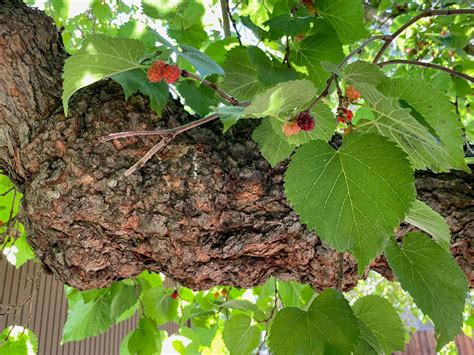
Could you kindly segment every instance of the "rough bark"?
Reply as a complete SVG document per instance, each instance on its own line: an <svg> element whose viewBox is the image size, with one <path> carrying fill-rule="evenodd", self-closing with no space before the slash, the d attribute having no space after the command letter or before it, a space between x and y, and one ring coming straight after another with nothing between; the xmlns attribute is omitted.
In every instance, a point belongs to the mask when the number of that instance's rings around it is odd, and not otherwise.
<svg viewBox="0 0 474 355"><path fill-rule="evenodd" d="M264 282L270 275L311 284L316 290L336 286L337 254L302 226L284 198L282 183L285 163L271 170L250 138L251 126L242 123L223 136L218 123L207 124L177 138L141 170L127 178L122 174L156 142L152 139L130 139L105 143L99 143L99 137L117 131L177 126L191 119L177 102L171 101L160 118L149 109L146 99L136 96L125 102L121 89L113 82L103 82L81 91L72 99L70 116L65 118L59 104L61 70L65 55L53 24L46 16L11 0L0 5L0 165L14 180L24 194L21 217L27 229L28 239L42 262L59 280L80 289L106 286L115 280L133 276L146 269L164 273L184 285L197 289L220 285L250 287ZM474 208L473 175L461 173L435 175L423 173L416 178L419 196L446 217L453 231L452 252L474 287ZM354 259L346 255L344 267L344 289L352 288L358 280ZM371 266L388 277L392 275L384 259L380 258Z"/></svg>

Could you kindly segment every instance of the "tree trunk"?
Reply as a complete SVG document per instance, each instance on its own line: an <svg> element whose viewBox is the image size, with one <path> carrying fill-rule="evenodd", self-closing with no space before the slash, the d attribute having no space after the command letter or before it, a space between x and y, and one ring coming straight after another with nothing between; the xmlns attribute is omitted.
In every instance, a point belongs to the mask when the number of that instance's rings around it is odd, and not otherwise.
<svg viewBox="0 0 474 355"><path fill-rule="evenodd" d="M241 124L222 135L219 123L211 123L178 137L139 171L127 178L122 174L156 142L153 138L141 139L134 138L106 143L99 142L100 137L118 131L176 126L192 120L179 103L171 100L160 118L151 111L145 98L137 95L126 101L120 87L112 82L102 82L79 92L72 100L70 117L65 118L60 105L62 65L66 56L53 22L40 12L29 8L14 0L0 2L0 165L15 182L24 195L21 218L27 229L28 239L42 262L59 280L80 289L108 286L112 281L136 275L145 269L160 272L193 289L202 289L217 285L251 287L262 283L271 275L310 284L317 290L336 286L337 254L303 226L285 200L282 186L285 163L272 169L259 154L258 146L250 139L251 124ZM450 174L419 173L417 180L419 197L447 217L453 233L452 252L474 287L474 196L472 175L458 172ZM344 266L344 289L352 288L358 280L354 259L346 254ZM382 257L371 266L390 278L392 273Z"/></svg>

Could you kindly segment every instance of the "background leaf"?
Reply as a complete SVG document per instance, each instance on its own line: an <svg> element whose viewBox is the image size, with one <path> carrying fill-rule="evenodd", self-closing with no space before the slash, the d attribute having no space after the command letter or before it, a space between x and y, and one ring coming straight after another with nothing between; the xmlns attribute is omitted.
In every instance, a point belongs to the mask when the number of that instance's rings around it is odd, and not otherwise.
<svg viewBox="0 0 474 355"><path fill-rule="evenodd" d="M405 219L409 223L431 235L443 248L449 250L450 242L451 238L450 229L444 218L430 207L420 200L416 200L410 209Z"/></svg>
<svg viewBox="0 0 474 355"><path fill-rule="evenodd" d="M340 293L333 289L326 289L315 299L307 311L292 307L282 309L277 314L270 327L268 343L270 349L273 354L319 354L328 353L335 354L350 353L359 340L360 334L358 323L347 301Z"/></svg>
<svg viewBox="0 0 474 355"><path fill-rule="evenodd" d="M467 280L450 253L421 233L409 233L403 239L403 244L400 248L395 241L391 241L387 247L386 252L388 263L404 289L409 292L418 307L431 318L434 324L437 338L437 352L461 331L461 329L465 299L468 291Z"/></svg>
<svg viewBox="0 0 474 355"><path fill-rule="evenodd" d="M379 296L372 295L368 295L357 300L352 307L355 315L358 318L369 328L376 337L382 346L384 353L389 354L398 351L403 351L405 340L405 332L404 327L400 318L393 306L385 299Z"/></svg>

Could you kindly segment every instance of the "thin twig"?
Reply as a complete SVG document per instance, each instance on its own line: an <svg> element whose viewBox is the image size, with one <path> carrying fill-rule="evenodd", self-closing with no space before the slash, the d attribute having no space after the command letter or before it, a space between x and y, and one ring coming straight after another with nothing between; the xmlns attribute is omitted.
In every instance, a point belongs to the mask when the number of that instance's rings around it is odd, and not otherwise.
<svg viewBox="0 0 474 355"><path fill-rule="evenodd" d="M236 33L237 38L240 46L242 46L241 36L237 28L237 25L235 20L232 15L232 12L230 8L228 0L226 0L227 13L229 18Z"/></svg>
<svg viewBox="0 0 474 355"><path fill-rule="evenodd" d="M183 70L182 69L181 76L184 77L188 77L200 82L204 85L212 89L220 96L229 103L234 106L248 106L248 103L240 102L220 88L216 85L216 84L204 79L202 79L197 75L193 73Z"/></svg>
<svg viewBox="0 0 474 355"><path fill-rule="evenodd" d="M167 145L174 137L174 136L170 137L163 137L160 142L155 145L138 161L123 174L126 176L128 176L132 174L137 170L141 169L153 156L156 153Z"/></svg>
<svg viewBox="0 0 474 355"><path fill-rule="evenodd" d="M372 42L378 40L385 40L387 36L381 35L376 35L370 37L366 40L358 47L347 55L337 66L340 70L354 55L360 54L365 47ZM327 80L326 85L320 95L315 98L308 107L307 111L310 111L316 104L318 102L329 94L331 86L337 75L334 74Z"/></svg>
<svg viewBox="0 0 474 355"><path fill-rule="evenodd" d="M122 138L126 138L136 136L153 136L170 137L174 138L175 136L193 128L197 127L201 125L214 120L220 116L216 114L214 114L197 120L174 128L168 129L157 130L139 131L130 131L114 133L99 139L103 142L109 141L115 139Z"/></svg>
<svg viewBox="0 0 474 355"><path fill-rule="evenodd" d="M274 282L274 305L268 318L262 321L266 323L266 329L264 337L258 348L256 352L256 355L260 353L266 341L268 333L269 321L273 318L274 314L278 307L278 299L279 295L277 287L277 282L275 277Z"/></svg>
<svg viewBox="0 0 474 355"><path fill-rule="evenodd" d="M397 60L390 60L376 64L381 67L388 65L399 64L404 64L420 66L434 69L446 72L452 75L452 76L456 76L462 78L471 82L474 82L474 78L466 74L456 71L452 69L435 64L413 60L395 59Z"/></svg>
<svg viewBox="0 0 474 355"><path fill-rule="evenodd" d="M290 45L290 41L289 36L286 36L286 41L285 54L283 59L282 64L285 64L286 63L288 68L291 68L290 57L291 52Z"/></svg>
<svg viewBox="0 0 474 355"><path fill-rule="evenodd" d="M474 9L451 9L449 10L428 10L421 13L410 20L403 25L396 31L385 39L385 42L379 51L374 58L373 63L377 63L379 61L383 54L394 40L398 36L406 29L414 23L420 19L425 17L440 16L445 16L461 14L474 14Z"/></svg>
<svg viewBox="0 0 474 355"><path fill-rule="evenodd" d="M339 252L338 255L338 262L337 281L337 289L340 291L342 291L343 286L344 266L344 252Z"/></svg>

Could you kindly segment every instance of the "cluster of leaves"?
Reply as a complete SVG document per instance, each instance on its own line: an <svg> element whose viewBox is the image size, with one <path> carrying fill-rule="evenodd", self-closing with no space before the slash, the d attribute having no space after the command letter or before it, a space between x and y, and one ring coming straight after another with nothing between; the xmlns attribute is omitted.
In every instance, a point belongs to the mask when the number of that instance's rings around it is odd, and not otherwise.
<svg viewBox="0 0 474 355"><path fill-rule="evenodd" d="M461 79L426 69L381 69L370 61L377 48L375 41L349 65L338 64L370 34L389 34L414 16L419 7L407 1L404 9L386 1L371 1L372 9L391 21L365 23L361 0L319 0L315 1L275 0L238 2L232 18L241 28L241 36L221 39L219 32L207 33L203 20L206 10L200 1L188 0L172 5L143 0L140 7L128 7L118 0L110 4L95 0L84 18L67 19L67 0L51 3L58 24L66 26L63 36L72 55L65 63L63 103L67 115L69 101L75 92L99 80L111 78L123 87L126 98L138 92L149 97L150 107L159 114L170 97L170 86L164 82L150 83L146 78L146 71L155 60L164 60L219 86L243 105L231 105L203 82L187 77L174 84L172 92L193 112L200 116L218 113L225 133L241 119L261 119L252 136L271 166L290 158L285 178L285 194L301 221L339 252L349 252L356 257L361 275L376 255L384 254L401 285L413 298L417 305L435 324L438 351L460 331L467 287L464 276L449 252L449 227L441 216L415 197L414 171L428 169L439 173L455 169L469 171L464 158L462 125L451 101L454 97L465 124L469 126L470 85ZM249 354L260 346L268 346L272 353L385 353L402 349L404 337L400 319L388 301L378 296L371 295L360 298L351 306L343 294L330 288L317 295L309 287L272 280L252 290L219 289L197 294L180 286L178 300L172 297L173 289L164 287L158 275L145 273L132 280L121 281L106 289L83 292L68 290L69 312L63 335L63 341L73 341L96 335L138 311L141 315L138 327L122 341L123 354L158 353L166 336L157 326L175 321L187 343L174 340L173 345L181 354L194 353L225 344L230 353ZM456 69L469 73L473 69L464 49L472 32L472 17L451 16L444 18L430 18L398 37L392 55L406 55L440 64L452 64L451 58L443 54L446 48L461 59ZM337 121L336 112L349 85L360 93L361 99L349 106L356 114L350 126ZM307 109L314 118L316 128L287 137L282 131L283 125ZM401 246L394 237L394 230L405 220L428 234L411 233L403 237ZM325 100L316 100L330 78L340 90L328 90ZM328 143L335 133L343 136L342 146L336 149ZM79 45L73 34L76 30L92 33ZM120 12L128 15L127 22L120 25L114 22Z"/></svg>
<svg viewBox="0 0 474 355"><path fill-rule="evenodd" d="M8 177L4 175L0 172L0 250L10 263L14 265L18 268L22 266L25 262L34 258L34 254L31 248L26 241L26 234L24 226L17 220L17 216L22 195L14 186Z"/></svg>

